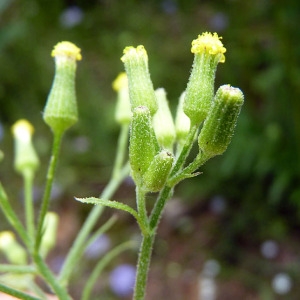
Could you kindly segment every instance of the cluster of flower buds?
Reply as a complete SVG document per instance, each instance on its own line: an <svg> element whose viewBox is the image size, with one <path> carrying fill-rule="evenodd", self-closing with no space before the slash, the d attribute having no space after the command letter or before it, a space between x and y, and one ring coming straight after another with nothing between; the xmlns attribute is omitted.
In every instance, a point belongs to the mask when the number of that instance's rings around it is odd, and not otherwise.
<svg viewBox="0 0 300 300"><path fill-rule="evenodd" d="M149 74L147 52L143 46L125 48L121 59L124 64L127 76L123 73L116 79L113 85L118 94L118 104L115 118L121 123L127 122L131 124L129 154L132 176L137 185L143 187L146 191L155 192L160 190L164 185L172 168L175 158L173 151L176 142L177 155L182 148L190 132L192 126L199 126L204 121L203 126L198 138L199 151L209 158L223 153L229 145L243 101L243 95L241 91L228 85L221 86L215 94L214 89L215 75L218 63L224 63L226 49L223 45L218 35L205 32L192 42L191 52L194 53L194 61L189 81L186 89L179 100L175 122L172 117L167 99L165 90L161 88L155 91Z"/></svg>

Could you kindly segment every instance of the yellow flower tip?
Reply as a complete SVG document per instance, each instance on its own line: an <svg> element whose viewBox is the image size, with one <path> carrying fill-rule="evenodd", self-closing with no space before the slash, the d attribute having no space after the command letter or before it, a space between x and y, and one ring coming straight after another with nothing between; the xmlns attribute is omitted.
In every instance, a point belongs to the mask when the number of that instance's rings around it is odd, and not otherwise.
<svg viewBox="0 0 300 300"><path fill-rule="evenodd" d="M123 88L127 86L128 86L128 80L127 76L125 72L121 72L113 82L112 85L113 89L117 92L121 90Z"/></svg>
<svg viewBox="0 0 300 300"><path fill-rule="evenodd" d="M82 59L81 50L81 49L76 46L76 45L72 43L67 41L63 41L55 45L53 51L52 49L51 56L53 57L62 56L74 59L74 60L78 60L78 61Z"/></svg>
<svg viewBox="0 0 300 300"><path fill-rule="evenodd" d="M12 127L12 131L15 138L20 139L26 142L30 140L32 135L34 131L34 127L31 124L31 123L24 119L19 119Z"/></svg>
<svg viewBox="0 0 300 300"><path fill-rule="evenodd" d="M2 231L4 232L0 232L0 249L5 248L6 245L11 243L11 242L15 240L15 238L14 234L10 231Z"/></svg>
<svg viewBox="0 0 300 300"><path fill-rule="evenodd" d="M209 54L214 55L221 54L219 62L223 63L224 61L225 63L225 57L224 53L226 52L226 49L221 41L222 37L219 37L217 33L213 33L213 34L206 32L201 35L199 35L197 39L193 40L191 50L192 53L196 54L200 54L205 52Z"/></svg>
<svg viewBox="0 0 300 300"><path fill-rule="evenodd" d="M125 54L121 57L121 61L124 62L128 59L126 58L141 57L147 61L148 60L148 56L146 50L143 45L140 45L136 47L136 48L132 46L125 47L124 51L123 49L123 54Z"/></svg>

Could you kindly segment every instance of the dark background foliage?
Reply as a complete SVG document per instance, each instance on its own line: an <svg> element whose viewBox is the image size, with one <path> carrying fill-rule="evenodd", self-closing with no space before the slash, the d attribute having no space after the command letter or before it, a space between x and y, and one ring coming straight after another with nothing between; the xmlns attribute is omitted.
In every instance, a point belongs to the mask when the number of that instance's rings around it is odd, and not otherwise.
<svg viewBox="0 0 300 300"><path fill-rule="evenodd" d="M42 112L54 73L54 65L50 55L53 45L62 40L72 41L82 49L83 59L78 65L77 80L78 106L81 120L66 136L62 151L57 181L61 199L53 204L60 214L70 210L80 219L84 217L90 207L75 204L71 196L86 196L99 193L110 175L118 131L113 116L116 97L111 87L112 81L123 68L120 58L125 46L143 44L148 51L150 71L155 88L164 87L167 91L171 106L175 111L178 98L186 86L193 58L190 49L190 42L204 31L219 32L227 49L226 63L218 66L216 86L227 83L241 88L245 95L245 102L232 144L224 155L209 162L202 170L204 174L181 184L175 192L183 207L183 220L190 220L176 225L163 222L162 226L171 226L167 235L163 229L161 235L176 246L183 239L190 239L189 252L202 251L201 258L217 258L222 266L223 280L242 281L246 294L259 296L269 283L273 273L280 270L289 272L296 282L300 275L291 265L299 262L299 244L297 237L300 227L299 155L300 151L300 69L300 53L299 32L300 2L291 0L283 1L257 0L245 2L237 0L215 1L171 0L159 1L75 0L63 1L29 0L25 1L1 0L0 7L0 120L4 132L0 146L5 153L5 160L1 163L0 176L11 196L17 199L16 188L21 191L21 181L12 171L12 139L9 132L11 125L19 118L28 118L36 127L35 142L42 161L47 163L51 141L51 134L42 121ZM265 266L259 250L261 243L271 239L280 245L281 253L287 253L285 259L281 257ZM217 215L211 211L211 202L217 195L225 209ZM200 247L196 240L198 230L204 230L210 238L209 243ZM117 196L124 201L132 196L132 186L126 184ZM70 11L78 15L82 19L76 24L67 20ZM42 185L46 166L42 166L37 181L37 187ZM154 259L166 259L167 255L158 251ZM298 293L295 286L290 293L290 299ZM213 216L213 222L204 222L208 216ZM187 224L194 224L186 233ZM134 232L138 229L128 222ZM118 229L113 232L118 240ZM260 285L256 276L265 283ZM246 272L247 276L240 276L240 272ZM7 227L3 220L1 228Z"/></svg>

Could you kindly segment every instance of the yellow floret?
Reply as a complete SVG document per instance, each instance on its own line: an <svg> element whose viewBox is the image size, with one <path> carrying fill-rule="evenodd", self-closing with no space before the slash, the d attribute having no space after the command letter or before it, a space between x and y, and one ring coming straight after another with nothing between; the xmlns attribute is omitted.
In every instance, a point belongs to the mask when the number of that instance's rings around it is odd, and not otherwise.
<svg viewBox="0 0 300 300"><path fill-rule="evenodd" d="M81 49L76 46L76 45L72 43L67 41L63 41L55 45L53 51L51 52L51 56L53 57L60 56L64 56L72 58L76 60L81 60L82 58L81 53Z"/></svg>
<svg viewBox="0 0 300 300"><path fill-rule="evenodd" d="M20 139L24 141L26 141L30 140L32 135L34 131L34 127L31 124L31 123L24 119L19 119L12 127L12 131L15 138Z"/></svg>
<svg viewBox="0 0 300 300"><path fill-rule="evenodd" d="M224 53L226 52L226 48L223 45L221 41L221 37L219 37L217 33L213 33L213 34L206 32L201 35L199 35L197 39L193 40L191 50L192 53L196 54L200 54L205 52L209 54L214 55L221 54L219 62L225 62L225 58Z"/></svg>
<svg viewBox="0 0 300 300"><path fill-rule="evenodd" d="M126 59L134 57L141 57L145 60L148 61L148 56L146 51L143 45L140 45L136 47L136 48L132 46L125 47L124 51L123 49L123 54L124 54L121 58L121 59L124 63L126 60Z"/></svg>
<svg viewBox="0 0 300 300"><path fill-rule="evenodd" d="M124 87L128 86L128 80L127 76L125 72L121 72L113 82L112 85L113 89L117 92L121 90Z"/></svg>

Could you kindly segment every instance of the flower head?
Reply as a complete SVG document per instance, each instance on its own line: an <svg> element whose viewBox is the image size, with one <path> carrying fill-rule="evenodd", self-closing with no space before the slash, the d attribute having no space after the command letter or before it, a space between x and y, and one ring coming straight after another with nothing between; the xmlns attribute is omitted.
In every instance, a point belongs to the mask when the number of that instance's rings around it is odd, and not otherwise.
<svg viewBox="0 0 300 300"><path fill-rule="evenodd" d="M200 54L205 52L212 55L218 55L219 53L220 57L219 62L224 63L225 61L225 57L224 53L226 52L226 49L221 41L222 37L219 37L217 33L213 33L213 34L206 32L205 31L202 35L198 35L198 38L192 41L192 43L191 52L195 54Z"/></svg>
<svg viewBox="0 0 300 300"><path fill-rule="evenodd" d="M63 41L55 45L53 51L52 49L51 56L54 57L62 56L64 57L73 59L78 61L82 59L81 52L80 54L81 51L82 50L72 43L67 41Z"/></svg>
<svg viewBox="0 0 300 300"><path fill-rule="evenodd" d="M136 57L136 59L143 59L145 63L148 63L148 57L147 52L142 44L136 47L136 48L132 46L125 47L124 51L123 49L123 54L125 54L121 57L121 61L125 63L127 61L125 60L131 59L134 57Z"/></svg>
<svg viewBox="0 0 300 300"><path fill-rule="evenodd" d="M129 95L128 80L127 76L125 72L121 72L113 82L112 85L113 89L117 92L118 96L117 104L115 113L115 117L116 121L120 124L129 124L131 119L131 111Z"/></svg>
<svg viewBox="0 0 300 300"><path fill-rule="evenodd" d="M49 126L55 134L62 133L78 121L78 117L75 87L75 77L77 60L81 60L80 48L70 42L64 41L55 45L51 55L55 57L55 74L52 86L48 97L43 116L44 120Z"/></svg>
<svg viewBox="0 0 300 300"><path fill-rule="evenodd" d="M34 131L34 127L28 121L24 119L19 119L12 127L12 131L15 138L18 139L22 140L24 142L29 142L31 139L32 135Z"/></svg>
<svg viewBox="0 0 300 300"><path fill-rule="evenodd" d="M32 136L34 131L34 127L28 121L24 119L19 119L12 127L12 132L14 137L15 143L15 159L14 164L15 168L19 173L24 174L29 171L32 172L38 168L39 164L39 160L33 145L32 142Z"/></svg>
<svg viewBox="0 0 300 300"><path fill-rule="evenodd" d="M137 107L142 106L146 106L149 110L152 117L156 111L158 107L154 90L152 81L151 80L148 65L148 56L146 51L143 45L139 45L136 48L131 46L125 48L122 55L121 60L124 64L128 79L129 94L130 96L131 109L132 111Z"/></svg>
<svg viewBox="0 0 300 300"><path fill-rule="evenodd" d="M117 92L118 92L123 88L128 86L128 80L127 76L125 72L121 72L113 82L112 85L113 89Z"/></svg>

